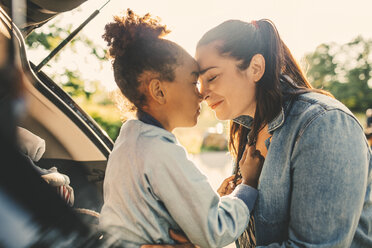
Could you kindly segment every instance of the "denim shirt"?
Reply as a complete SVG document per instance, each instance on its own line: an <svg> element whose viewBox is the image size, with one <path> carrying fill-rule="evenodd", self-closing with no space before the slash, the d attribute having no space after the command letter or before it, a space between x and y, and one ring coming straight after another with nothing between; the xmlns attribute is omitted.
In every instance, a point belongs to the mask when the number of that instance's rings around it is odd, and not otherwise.
<svg viewBox="0 0 372 248"><path fill-rule="evenodd" d="M361 125L349 110L341 103L334 99L322 94L312 92L300 95L293 99L285 101L279 115L268 124L268 131L272 134L272 138L265 141L268 151L259 180L258 190L259 194L255 206L253 214L255 218L257 247L372 247L372 195L371 191L372 177L372 166L371 153ZM250 128L252 123L252 118L248 116L240 116L233 121Z"/></svg>

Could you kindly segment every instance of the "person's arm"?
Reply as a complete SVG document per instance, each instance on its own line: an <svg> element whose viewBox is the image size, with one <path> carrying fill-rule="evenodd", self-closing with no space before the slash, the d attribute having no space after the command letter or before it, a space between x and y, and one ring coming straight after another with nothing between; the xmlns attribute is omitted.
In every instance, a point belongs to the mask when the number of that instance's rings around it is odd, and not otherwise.
<svg viewBox="0 0 372 248"><path fill-rule="evenodd" d="M288 232L288 240L284 242L271 244L266 247L350 247L362 211L366 190L368 170L368 155L367 147L362 136L363 132L358 123L350 116L340 111L336 110L326 112L311 121L298 138L292 154L292 192L290 210L290 220Z"/></svg>
<svg viewBox="0 0 372 248"><path fill-rule="evenodd" d="M182 147L169 143L151 144L158 149L152 149L152 153L144 163L151 163L157 166L146 166L146 168L153 168L147 174L155 197L162 201L172 217L177 223L190 240L193 243L202 247L222 247L236 240L247 226L249 220L250 212L254 205L257 195L257 190L247 185L241 185L235 189L232 195L226 196L220 198L217 194L211 187L207 179L195 166L192 162L188 160L185 151Z"/></svg>
<svg viewBox="0 0 372 248"><path fill-rule="evenodd" d="M143 245L139 248L200 248L200 247L193 244L190 241L185 235L183 232L177 232L174 230L169 230L169 234L172 240L173 239L178 244L174 245L152 245L154 244L148 245Z"/></svg>

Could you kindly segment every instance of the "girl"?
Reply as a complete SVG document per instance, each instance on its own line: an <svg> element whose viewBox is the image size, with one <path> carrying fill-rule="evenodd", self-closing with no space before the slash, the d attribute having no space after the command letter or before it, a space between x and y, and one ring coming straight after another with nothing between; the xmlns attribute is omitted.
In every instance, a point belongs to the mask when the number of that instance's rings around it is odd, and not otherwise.
<svg viewBox="0 0 372 248"><path fill-rule="evenodd" d="M104 37L110 47L109 51L112 58L115 81L123 94L136 110L138 119L128 120L124 123L108 161L104 183L104 203L100 217L100 225L104 228L112 229L112 234L120 234L124 247L138 247L142 244L151 243L156 244L173 243L168 233L168 229L182 230L193 243L205 247L222 247L236 240L246 227L257 195L256 185L261 166L254 147L247 148L241 164L242 184L229 196L220 197L213 191L206 178L187 158L184 148L179 145L171 130L177 127L187 127L195 125L200 111L201 96L196 86L199 74L198 64L186 51L171 41L161 38L169 31L148 15L141 18L128 9L126 18L115 17L115 21L106 25Z"/></svg>

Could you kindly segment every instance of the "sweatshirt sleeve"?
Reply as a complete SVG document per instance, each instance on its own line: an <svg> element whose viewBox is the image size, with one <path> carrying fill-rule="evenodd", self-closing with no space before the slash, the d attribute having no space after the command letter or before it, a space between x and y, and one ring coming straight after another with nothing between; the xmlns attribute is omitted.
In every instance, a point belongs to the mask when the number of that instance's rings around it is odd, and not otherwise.
<svg viewBox="0 0 372 248"><path fill-rule="evenodd" d="M247 185L238 186L231 195L220 197L211 187L205 175L202 174L191 161L187 159L187 155L183 147L170 142L164 141L151 145L151 154L147 154L145 157L146 168L150 168L147 173L154 194L162 201L172 217L185 233L192 243L204 247L223 247L235 241L243 232L248 225L250 214L254 205L257 195L257 190Z"/></svg>

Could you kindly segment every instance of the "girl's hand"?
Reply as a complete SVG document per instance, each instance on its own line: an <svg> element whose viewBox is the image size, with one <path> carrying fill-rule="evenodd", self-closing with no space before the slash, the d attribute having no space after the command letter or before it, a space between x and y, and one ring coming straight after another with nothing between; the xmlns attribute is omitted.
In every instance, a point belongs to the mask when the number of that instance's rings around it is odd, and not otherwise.
<svg viewBox="0 0 372 248"><path fill-rule="evenodd" d="M242 157L239 163L240 170L242 177L242 183L246 184L252 187L257 188L258 182L261 172L264 161L264 157L263 157L258 149L257 151L255 146L249 146L247 145L244 152Z"/></svg>
<svg viewBox="0 0 372 248"><path fill-rule="evenodd" d="M240 184L242 181L242 179L239 179L234 185L234 179L235 175L232 175L224 180L221 185L217 190L217 192L220 196L221 197L232 193L236 186Z"/></svg>
<svg viewBox="0 0 372 248"><path fill-rule="evenodd" d="M183 233L179 233L173 230L170 230L169 233L171 238L177 242L179 244L173 245L142 245L141 248L200 248L200 247L193 245L190 241Z"/></svg>

